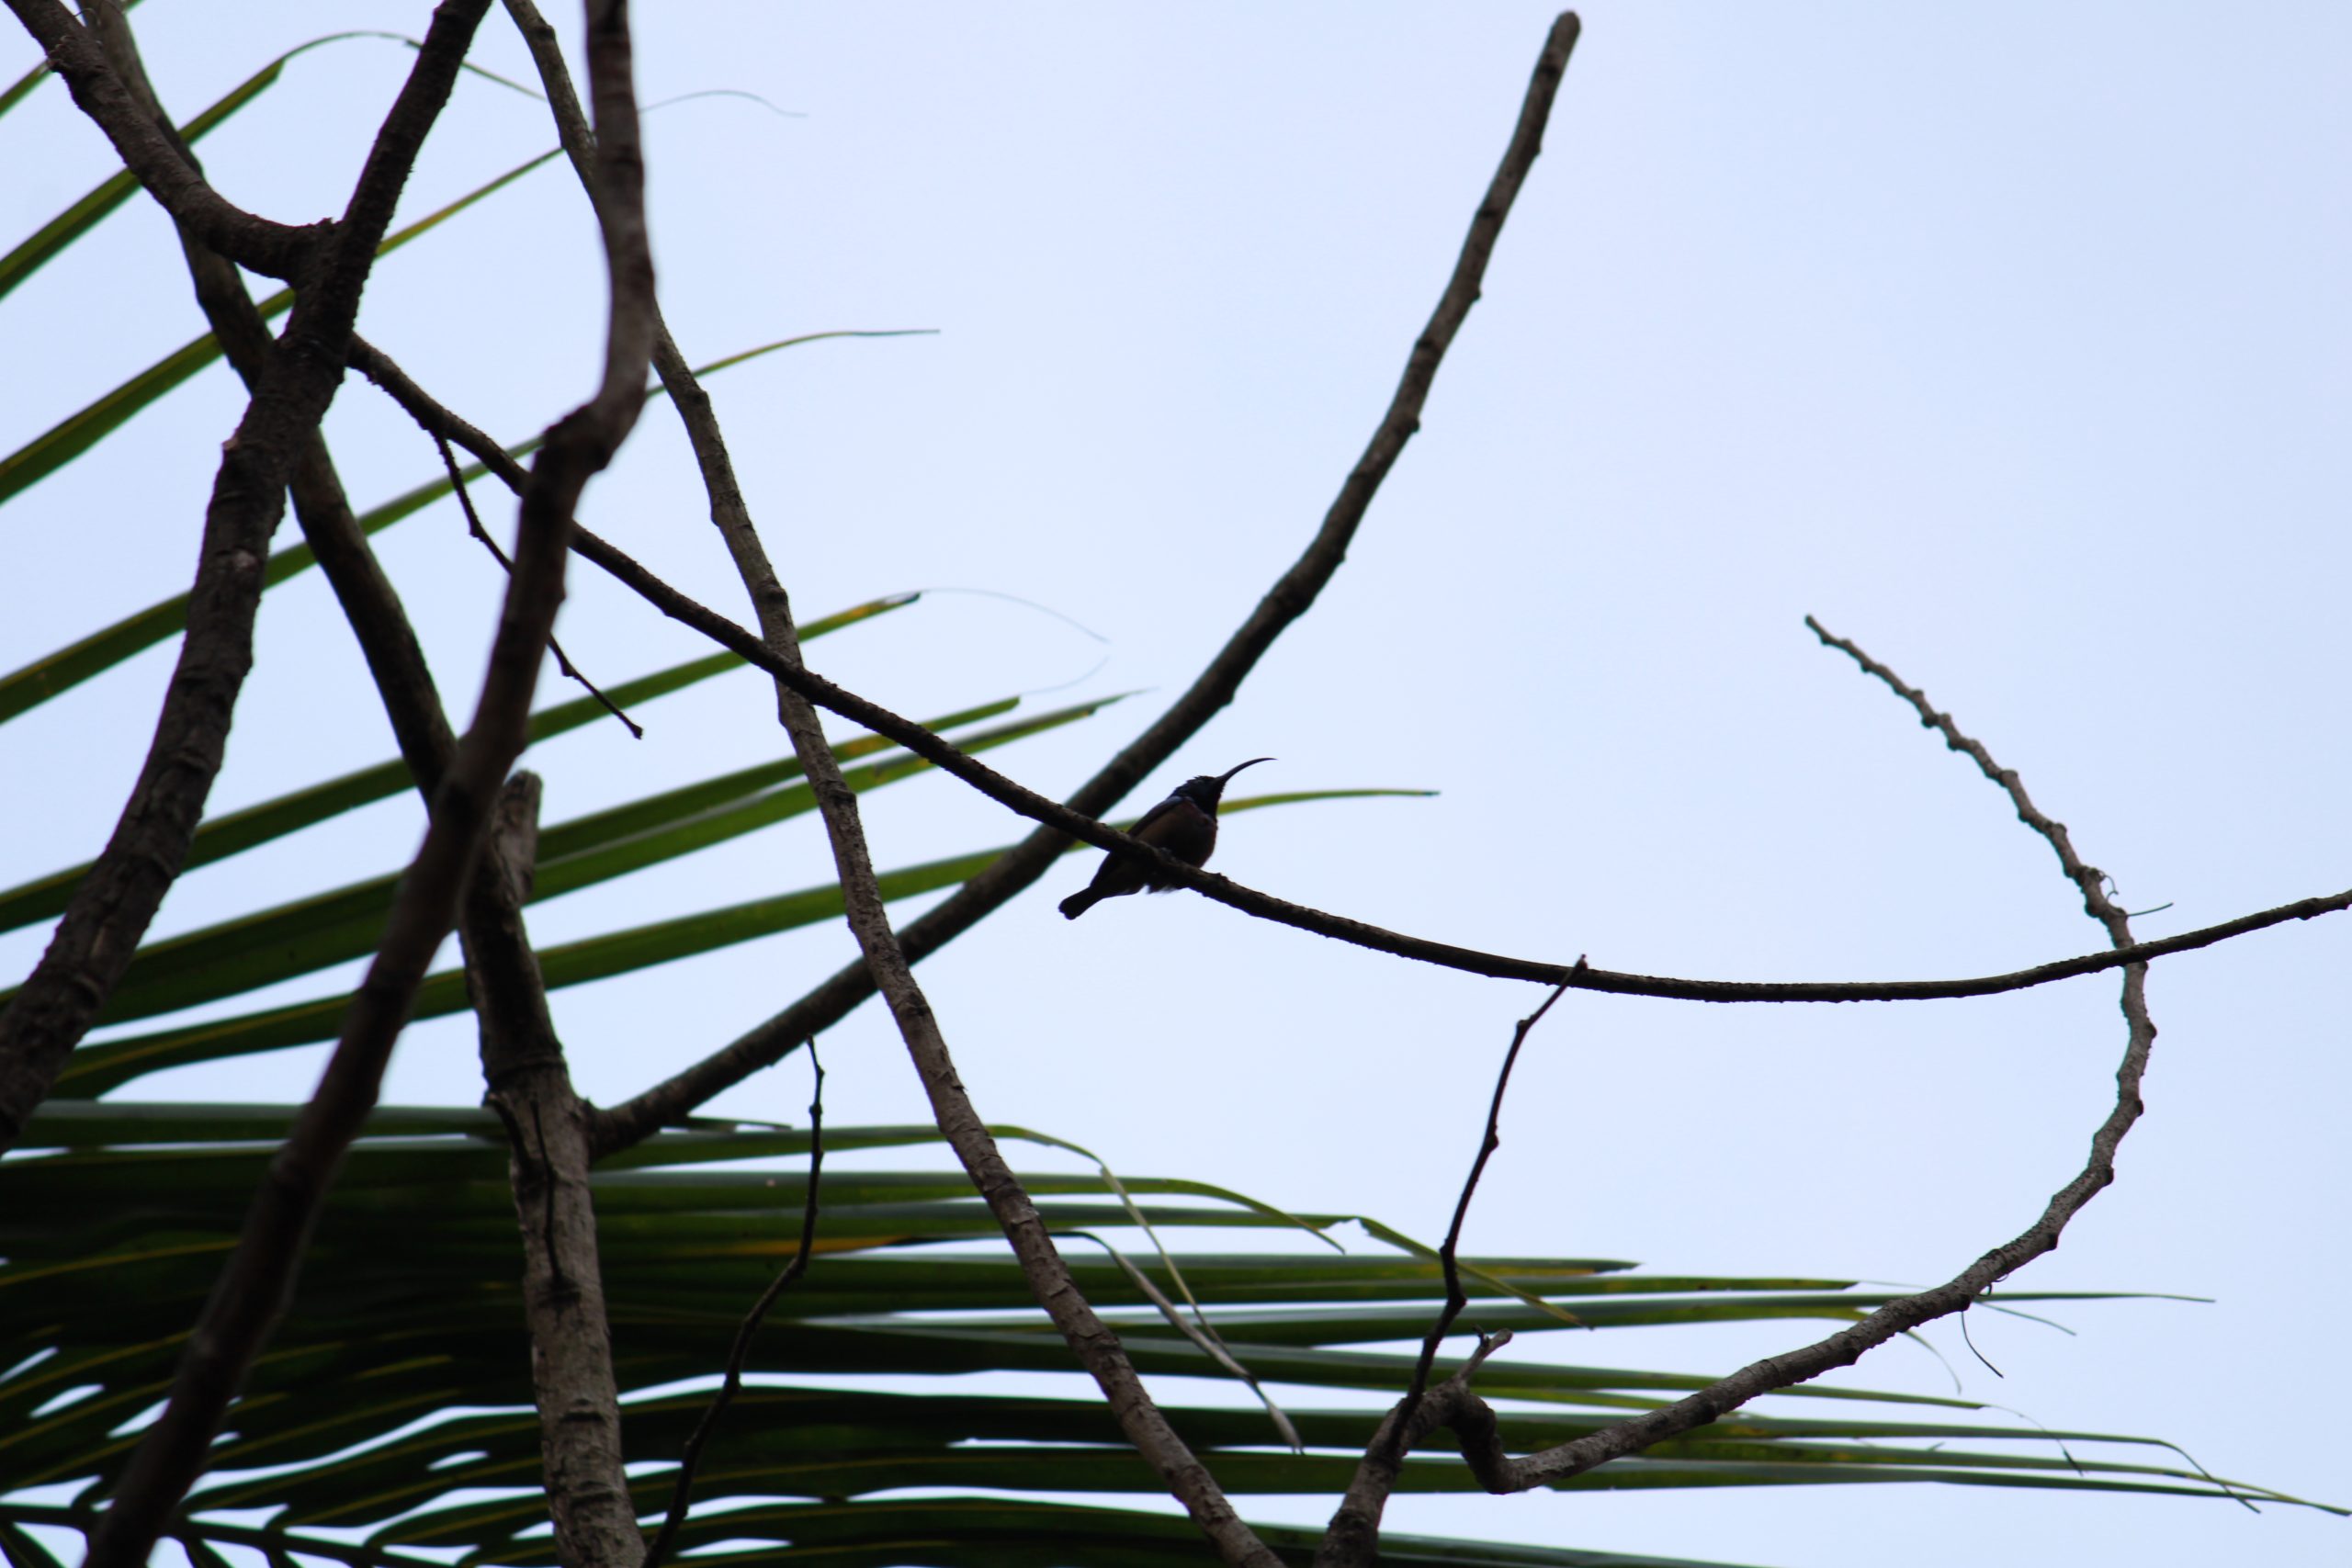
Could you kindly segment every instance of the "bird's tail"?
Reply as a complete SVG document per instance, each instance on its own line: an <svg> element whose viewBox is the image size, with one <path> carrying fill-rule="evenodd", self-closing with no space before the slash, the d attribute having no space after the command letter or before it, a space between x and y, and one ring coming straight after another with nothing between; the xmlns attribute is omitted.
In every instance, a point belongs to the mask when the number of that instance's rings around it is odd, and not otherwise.
<svg viewBox="0 0 2352 1568"><path fill-rule="evenodd" d="M1061 900L1057 907L1066 919L1074 920L1098 902L1103 896L1088 887Z"/></svg>

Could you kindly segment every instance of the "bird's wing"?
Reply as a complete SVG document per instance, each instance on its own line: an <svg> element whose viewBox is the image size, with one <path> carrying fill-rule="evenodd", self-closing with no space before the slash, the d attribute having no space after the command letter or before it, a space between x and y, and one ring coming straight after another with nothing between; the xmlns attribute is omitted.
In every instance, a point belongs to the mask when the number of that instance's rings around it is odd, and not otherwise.
<svg viewBox="0 0 2352 1568"><path fill-rule="evenodd" d="M1157 844L1159 834L1166 832L1172 825L1168 819L1189 805L1179 795L1171 795L1151 808L1128 831L1131 836ZM1153 832L1156 826L1159 833Z"/></svg>

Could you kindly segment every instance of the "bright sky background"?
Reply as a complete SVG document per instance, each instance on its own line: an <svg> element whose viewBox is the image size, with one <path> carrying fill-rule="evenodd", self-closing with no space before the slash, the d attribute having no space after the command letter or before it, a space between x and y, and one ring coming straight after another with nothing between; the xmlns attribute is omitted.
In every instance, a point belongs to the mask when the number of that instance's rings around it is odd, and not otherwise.
<svg viewBox="0 0 2352 1568"><path fill-rule="evenodd" d="M1252 787L1426 786L1442 795L1237 818L1216 869L1295 900L1462 944L1617 968L1731 978L1928 977L2002 971L2103 945L2052 860L1991 786L1801 625L1808 612L1889 662L1994 750L2160 936L2346 885L2346 430L2352 430L2351 14L2336 6L1716 6L1596 3L1538 164L1414 440L1320 605L1152 787L1272 752ZM1068 790L1189 681L1307 539L1384 406L1505 141L1549 14L1539 6L787 6L647 7L639 42L644 97L739 88L805 118L721 97L662 109L647 132L657 262L673 327L696 360L819 329L927 327L940 336L798 348L712 383L764 534L804 617L892 591L949 585L1034 599L1110 640L994 598L947 594L811 649L817 668L910 715L1041 688L1152 694L990 760L1037 789ZM1467 1240L1486 1252L1629 1257L1659 1269L1938 1281L2023 1227L2079 1166L2123 1041L2109 976L1987 1000L1897 1008L1726 1009L1572 996L1532 1042ZM2347 1043L2344 916L2163 962L2149 988L2162 1036L2119 1180L2016 1289L2127 1289L2219 1298L2068 1306L2065 1333L1972 1313L1981 1367L1950 1325L1879 1353L1838 1382L1992 1399L2048 1425L2169 1437L2221 1473L2346 1504ZM1076 862L922 971L983 1113L1089 1143L1125 1172L1183 1175L1441 1235L1510 1026L1541 994L1330 944L1181 895L1057 918ZM2343 1520L2174 1499L1911 1487L1398 1500L1392 1527L1770 1564L2343 1562ZM362 328L476 423L516 440L587 395L601 349L602 276L577 186L556 164L383 265ZM9 508L0 669L187 585L204 493L243 396L220 367ZM0 311L3 449L202 330L165 223L141 200ZM828 927L557 998L582 1091L615 1100L767 1016L852 953ZM230 808L391 753L385 721L316 573L270 595L217 805ZM133 777L172 654L163 648L6 729L0 885L94 853ZM201 151L230 197L290 221L336 211L409 51L366 39L313 53ZM777 752L771 702L748 674L649 707L642 744L605 725L536 751L551 821ZM135 14L160 92L185 118L280 51L331 27L422 31L422 5L155 1ZM658 404L582 515L700 598L743 615L673 419ZM543 942L817 883L831 864L808 818L618 886L534 908ZM406 797L187 880L164 909L162 933L403 862L421 814ZM445 503L381 537L454 708L469 708L500 581ZM54 85L0 125L6 235L28 233L112 165ZM552 144L539 105L469 81L411 185L413 216ZM877 860L889 866L1010 840L1026 825L938 777L867 797ZM583 567L560 629L573 658L607 684L696 653L693 641ZM1772 1324L1521 1344L1530 1355L1714 1372L1820 1332ZM831 1120L920 1119L905 1054L870 1007L826 1041ZM362 505L431 476L430 445L356 381L328 430ZM469 1104L480 1089L462 1018L405 1039L386 1098ZM141 1083L133 1095L299 1100L321 1051ZM808 1077L793 1062L717 1109L799 1120ZM520 45L493 14L478 62L527 78ZM1252 1517L1318 1521L1329 1500L1243 1501ZM0 968L20 976L43 938L17 932Z"/></svg>

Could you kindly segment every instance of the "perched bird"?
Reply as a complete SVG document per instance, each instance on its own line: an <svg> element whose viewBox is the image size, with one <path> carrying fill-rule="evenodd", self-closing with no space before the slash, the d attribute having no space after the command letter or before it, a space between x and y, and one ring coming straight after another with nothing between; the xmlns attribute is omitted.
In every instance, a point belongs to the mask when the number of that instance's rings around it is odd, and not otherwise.
<svg viewBox="0 0 2352 1568"><path fill-rule="evenodd" d="M1201 866L1210 858L1216 840L1218 807L1224 786L1241 770L1273 758L1252 759L1220 775L1200 775L1187 781L1144 816L1130 831L1132 836L1191 865ZM1089 886L1061 901L1059 908L1065 917L1073 920L1103 898L1133 894L1147 887L1155 892L1168 891L1174 884L1160 879L1159 869L1112 851L1107 853Z"/></svg>

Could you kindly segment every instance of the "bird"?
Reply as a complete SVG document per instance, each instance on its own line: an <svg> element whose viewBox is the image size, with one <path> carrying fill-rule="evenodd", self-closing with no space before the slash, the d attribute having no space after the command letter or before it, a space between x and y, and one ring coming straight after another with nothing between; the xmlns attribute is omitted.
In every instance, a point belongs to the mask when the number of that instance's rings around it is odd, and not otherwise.
<svg viewBox="0 0 2352 1568"><path fill-rule="evenodd" d="M1216 840L1218 806L1224 786L1242 769L1276 759L1262 756L1241 763L1221 775L1200 775L1186 781L1129 829L1130 835L1192 866L1203 866L1210 857ZM1163 878L1160 869L1115 851L1108 852L1089 886L1061 901L1058 907L1065 919L1075 919L1102 899L1132 894L1148 887L1154 892L1169 891L1174 885Z"/></svg>

